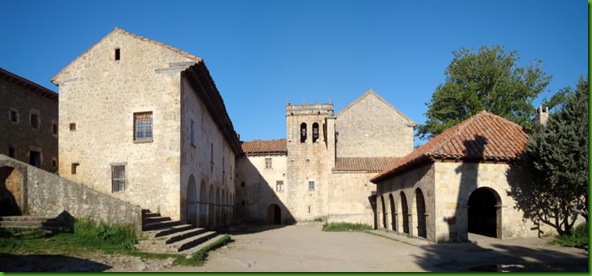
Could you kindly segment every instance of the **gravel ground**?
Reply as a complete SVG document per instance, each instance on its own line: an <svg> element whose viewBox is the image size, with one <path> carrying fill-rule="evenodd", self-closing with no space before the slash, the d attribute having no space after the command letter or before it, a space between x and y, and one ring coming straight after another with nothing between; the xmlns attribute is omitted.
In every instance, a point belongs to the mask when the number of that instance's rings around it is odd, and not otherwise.
<svg viewBox="0 0 592 276"><path fill-rule="evenodd" d="M173 266L173 259L161 260L90 252L81 256L45 255L22 255L0 254L0 271L51 271L64 272L68 271L143 272L153 271L166 272L289 272L293 271L304 272L316 271L323 272L393 272L438 271L442 272L475 271L566 271L583 272L588 271L588 249L545 245L548 240L542 239L501 240L475 235L470 235L471 243L457 243L433 244L426 241L374 230L370 233L352 232L322 232L319 224L276 227L238 227L231 231L233 242L210 253L205 266L197 267Z"/></svg>

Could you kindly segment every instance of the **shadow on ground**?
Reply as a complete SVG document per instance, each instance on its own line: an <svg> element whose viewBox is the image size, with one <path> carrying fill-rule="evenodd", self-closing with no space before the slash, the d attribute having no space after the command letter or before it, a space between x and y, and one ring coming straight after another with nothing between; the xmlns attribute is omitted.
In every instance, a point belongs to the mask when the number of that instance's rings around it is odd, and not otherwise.
<svg viewBox="0 0 592 276"><path fill-rule="evenodd" d="M110 266L96 262L84 259L61 255L24 255L0 254L0 271L5 272L103 272L112 267Z"/></svg>
<svg viewBox="0 0 592 276"><path fill-rule="evenodd" d="M493 241L482 246L476 241L471 242L434 244L419 246L427 252L419 256L414 256L421 267L429 271L448 272L588 272L588 249L572 248L571 253L561 252L561 247L530 247L497 243Z"/></svg>
<svg viewBox="0 0 592 276"><path fill-rule="evenodd" d="M236 225L232 225L218 231L218 232L231 235L239 235L250 234L268 231L283 228L290 225L265 225L245 224L240 224Z"/></svg>

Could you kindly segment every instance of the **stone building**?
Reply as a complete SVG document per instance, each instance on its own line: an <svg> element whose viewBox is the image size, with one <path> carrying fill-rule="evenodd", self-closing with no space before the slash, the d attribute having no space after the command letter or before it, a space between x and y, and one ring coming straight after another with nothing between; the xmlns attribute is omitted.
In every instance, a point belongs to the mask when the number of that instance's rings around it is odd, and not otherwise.
<svg viewBox="0 0 592 276"><path fill-rule="evenodd" d="M57 172L58 166L58 94L48 89L4 69L0 68L0 153L50 172Z"/></svg>
<svg viewBox="0 0 592 276"><path fill-rule="evenodd" d="M332 104L321 104L287 105L286 110L287 139L263 141L259 140L242 143L246 156L239 161L241 168L249 167L248 172L242 169L238 171L237 180L241 183L237 188L237 197L241 199L241 204L237 207L240 212L245 214L243 220L262 223L285 223L315 221L345 221L373 225L373 207L368 199L376 189L369 180L397 159L413 151L413 129L415 123L388 103L373 91L369 90L356 100L335 115ZM271 170L265 160L273 163ZM279 215L273 219L269 218L276 214L279 209Z"/></svg>
<svg viewBox="0 0 592 276"><path fill-rule="evenodd" d="M440 134L410 154L395 162L392 166L370 180L376 184L377 218L379 228L425 238L433 242L468 240L468 231L499 238L536 237L543 226L537 225L523 217L523 213L515 208L516 203L511 194L511 185L521 182L527 174L509 174L512 164L523 151L528 138L522 127L499 116L483 111Z"/></svg>
<svg viewBox="0 0 592 276"><path fill-rule="evenodd" d="M85 185L93 189L177 220L182 220L198 226L217 227L228 223L232 220L235 191L234 171L236 167L236 158L243 153L221 96L202 59L167 45L116 28L61 71L51 81L59 87L60 176Z"/></svg>

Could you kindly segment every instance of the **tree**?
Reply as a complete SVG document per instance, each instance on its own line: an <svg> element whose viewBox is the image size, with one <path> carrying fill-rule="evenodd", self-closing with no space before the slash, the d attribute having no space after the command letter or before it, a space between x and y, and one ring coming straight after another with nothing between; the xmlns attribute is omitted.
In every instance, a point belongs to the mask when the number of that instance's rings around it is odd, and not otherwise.
<svg viewBox="0 0 592 276"><path fill-rule="evenodd" d="M541 61L536 60L526 67L517 67L519 57L516 51L506 52L504 47L500 46L487 47L483 45L476 54L464 48L453 52L454 58L445 71L446 81L437 87L430 101L426 103L428 110L425 114L427 118L426 124L418 126L418 136L423 139L432 137L436 135L483 110L496 114L519 124L528 129L532 129L532 116L535 110L532 103L546 87L552 78L541 70Z"/></svg>
<svg viewBox="0 0 592 276"><path fill-rule="evenodd" d="M576 90L566 89L565 102L557 112L550 114L549 119L545 126L539 131L530 136L522 159L520 163L527 170L531 172L532 180L514 189L518 203L518 207L524 211L526 215L555 228L560 235L570 234L578 215L582 215L588 221L588 130L588 77L579 79Z"/></svg>

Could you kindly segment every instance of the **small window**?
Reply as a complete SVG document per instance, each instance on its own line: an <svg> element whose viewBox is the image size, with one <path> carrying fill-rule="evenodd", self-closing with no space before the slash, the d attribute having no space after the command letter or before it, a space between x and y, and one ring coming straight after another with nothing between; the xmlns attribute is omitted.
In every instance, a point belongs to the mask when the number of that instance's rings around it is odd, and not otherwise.
<svg viewBox="0 0 592 276"><path fill-rule="evenodd" d="M52 134L55 136L59 135L58 134L58 127L57 123L53 122L52 123Z"/></svg>
<svg viewBox="0 0 592 276"><path fill-rule="evenodd" d="M143 142L151 142L153 139L153 123L152 112L142 112L133 114L134 118L134 141Z"/></svg>
<svg viewBox="0 0 592 276"><path fill-rule="evenodd" d="M300 128L300 141L301 143L305 143L307 136L307 127L306 123L302 122Z"/></svg>
<svg viewBox="0 0 592 276"><path fill-rule="evenodd" d="M76 175L77 173L77 169L79 165L79 163L72 163L71 166L71 173L72 175Z"/></svg>
<svg viewBox="0 0 592 276"><path fill-rule="evenodd" d="M125 166L123 165L119 165L115 166L112 166L112 191L115 192L124 191L125 187Z"/></svg>
<svg viewBox="0 0 592 276"><path fill-rule="evenodd" d="M11 122L16 123L18 123L19 119L19 114L17 110L15 109L11 109L9 113L9 117Z"/></svg>
<svg viewBox="0 0 592 276"><path fill-rule="evenodd" d="M271 169L272 167L272 158L265 158L265 168L267 169Z"/></svg>
<svg viewBox="0 0 592 276"><path fill-rule="evenodd" d="M9 147L8 150L8 156L12 158L15 158L16 154L15 149L14 147Z"/></svg>
<svg viewBox="0 0 592 276"><path fill-rule="evenodd" d="M313 181L309 181L308 184L308 189L311 190L315 190L315 182Z"/></svg>
<svg viewBox="0 0 592 276"><path fill-rule="evenodd" d="M213 157L214 152L213 147L213 143L211 143L211 147L210 156L211 164L214 164Z"/></svg>
<svg viewBox="0 0 592 276"><path fill-rule="evenodd" d="M245 182L241 182L241 187L245 187Z"/></svg>
<svg viewBox="0 0 592 276"><path fill-rule="evenodd" d="M52 159L52 167L55 168L57 167L57 160L54 156Z"/></svg>
<svg viewBox="0 0 592 276"><path fill-rule="evenodd" d="M283 191L284 185L284 184L283 180L279 180L277 181L276 182L276 191Z"/></svg>
<svg viewBox="0 0 592 276"><path fill-rule="evenodd" d="M246 206L246 202L247 201L243 200L242 199L241 204L243 207Z"/></svg>
<svg viewBox="0 0 592 276"><path fill-rule="evenodd" d="M76 129L76 123L70 123L69 126L69 130L71 131L75 131Z"/></svg>
<svg viewBox="0 0 592 276"><path fill-rule="evenodd" d="M313 135L312 140L313 138L312 142L314 143L318 140L319 136L319 127L318 123L314 122L312 127L313 129Z"/></svg>
<svg viewBox="0 0 592 276"><path fill-rule="evenodd" d="M120 48L116 48L115 51L115 60L120 60L120 52L121 54Z"/></svg>
<svg viewBox="0 0 592 276"><path fill-rule="evenodd" d="M39 127L39 114L37 113L31 113L30 116L30 126L34 129L38 129Z"/></svg>

